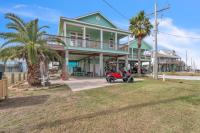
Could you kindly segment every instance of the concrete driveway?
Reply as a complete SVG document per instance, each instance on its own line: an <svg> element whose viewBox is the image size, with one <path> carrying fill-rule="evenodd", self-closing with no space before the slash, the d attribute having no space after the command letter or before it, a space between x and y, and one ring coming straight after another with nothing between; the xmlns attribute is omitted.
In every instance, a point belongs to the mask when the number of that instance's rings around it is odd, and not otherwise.
<svg viewBox="0 0 200 133"><path fill-rule="evenodd" d="M89 78L83 77L77 78L71 77L70 79L66 81L58 80L52 80L51 83L55 83L64 84L68 85L71 89L73 91L78 91L90 89L102 87L107 86L118 84L120 83L116 83L112 84L108 83L107 82L105 78Z"/></svg>
<svg viewBox="0 0 200 133"><path fill-rule="evenodd" d="M169 75L165 75L165 78L168 79L176 79L189 80L200 80L200 76L181 76ZM163 76L161 75L159 75L159 78L163 78Z"/></svg>
<svg viewBox="0 0 200 133"><path fill-rule="evenodd" d="M118 80L114 83L107 83L106 79L104 78L88 78L84 77L76 78L73 77L71 78L67 81L57 80L52 80L51 83L67 84L71 89L73 91L77 91L86 90L90 89L103 87L108 86L119 84L123 83L122 80ZM135 81L141 80L143 79L135 79Z"/></svg>

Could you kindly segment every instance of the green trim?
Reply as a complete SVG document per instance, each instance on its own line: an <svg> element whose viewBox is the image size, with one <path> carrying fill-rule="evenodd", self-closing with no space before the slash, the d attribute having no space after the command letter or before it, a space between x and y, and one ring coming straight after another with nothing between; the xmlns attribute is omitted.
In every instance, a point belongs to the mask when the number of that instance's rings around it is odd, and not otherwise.
<svg viewBox="0 0 200 133"><path fill-rule="evenodd" d="M109 50L105 50L92 48L88 48L74 47L68 47L68 50L77 50L89 52L93 52L106 53L116 54L129 55L129 53L124 51Z"/></svg>
<svg viewBox="0 0 200 133"><path fill-rule="evenodd" d="M103 13L97 12L93 12L95 13L86 14L88 15L81 16L77 18L74 19L81 21L82 21L84 22L93 24L107 27L112 28L117 28L117 26L115 25L103 15L101 14ZM97 17L99 17L99 20L97 20Z"/></svg>

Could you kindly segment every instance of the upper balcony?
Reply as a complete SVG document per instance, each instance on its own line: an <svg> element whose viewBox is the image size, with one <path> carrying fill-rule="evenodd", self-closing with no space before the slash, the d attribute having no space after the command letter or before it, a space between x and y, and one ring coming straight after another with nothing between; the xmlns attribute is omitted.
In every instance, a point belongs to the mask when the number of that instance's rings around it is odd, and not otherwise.
<svg viewBox="0 0 200 133"><path fill-rule="evenodd" d="M101 43L100 41L96 41L87 39L80 39L68 37L61 36L47 35L46 34L45 38L58 38L64 41L66 45L66 47L62 47L64 46L58 44L53 41L50 41L53 39L49 39L48 44L52 46L51 47L55 49L62 50L66 49L74 51L74 50L90 52L99 52L119 54L124 55L128 55L128 49L122 48L124 47L119 47L119 44L115 44L115 43L111 41L107 42L106 41Z"/></svg>
<svg viewBox="0 0 200 133"><path fill-rule="evenodd" d="M107 42L106 41L101 43L100 41L91 40L85 39L75 39L67 37L65 38L67 46L69 50L76 50L93 51L107 52L116 53L121 53L128 54L128 49L124 49L119 47L119 44L117 44L111 41Z"/></svg>
<svg viewBox="0 0 200 133"><path fill-rule="evenodd" d="M181 64L184 62L180 60L158 60L158 63L161 64L178 64L176 65Z"/></svg>
<svg viewBox="0 0 200 133"><path fill-rule="evenodd" d="M151 61L151 55L141 54L141 56L140 56L142 61ZM132 54L134 55L130 54L129 57L130 60L138 60L138 55L136 54Z"/></svg>

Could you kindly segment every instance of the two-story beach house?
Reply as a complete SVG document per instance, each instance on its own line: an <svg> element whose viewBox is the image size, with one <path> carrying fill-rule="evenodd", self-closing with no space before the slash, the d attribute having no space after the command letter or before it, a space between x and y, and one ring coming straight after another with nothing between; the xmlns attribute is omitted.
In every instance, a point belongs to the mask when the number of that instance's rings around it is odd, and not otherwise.
<svg viewBox="0 0 200 133"><path fill-rule="evenodd" d="M87 15L78 17L73 19L64 17L60 17L59 28L59 34L64 40L67 45L68 46L64 48L66 61L66 65L69 74L76 76L104 76L105 72L111 69L118 70L123 67L127 67L131 61L137 61L136 53L135 49L136 49L134 41L130 41L130 32L125 30L120 29L116 26L108 19L99 12L95 12ZM63 48L58 46L52 46L59 50L63 50ZM146 58L143 60L147 60Z"/></svg>
<svg viewBox="0 0 200 133"><path fill-rule="evenodd" d="M178 56L174 50L159 50L157 55L158 59L158 71L161 72L166 72L181 71L185 70L185 65L184 61L182 61L180 56Z"/></svg>

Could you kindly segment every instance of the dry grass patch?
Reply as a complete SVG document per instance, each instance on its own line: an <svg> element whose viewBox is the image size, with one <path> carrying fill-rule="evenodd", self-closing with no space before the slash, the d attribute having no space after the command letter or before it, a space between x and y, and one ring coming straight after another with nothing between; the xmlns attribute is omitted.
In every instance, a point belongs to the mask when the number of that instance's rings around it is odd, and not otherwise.
<svg viewBox="0 0 200 133"><path fill-rule="evenodd" d="M98 89L89 90L77 92L71 92L67 86L62 86L54 88L42 90L23 91L19 92L11 91L12 96L8 101L0 102L0 127L1 131L10 132L35 132L35 133L42 132L46 133L53 132L92 132L115 132L138 132L136 133L145 132L186 132L184 133L193 132L200 132L200 83L197 81L190 81L170 80L166 82L150 80L151 79L145 79L147 80L137 82L105 87Z"/></svg>

